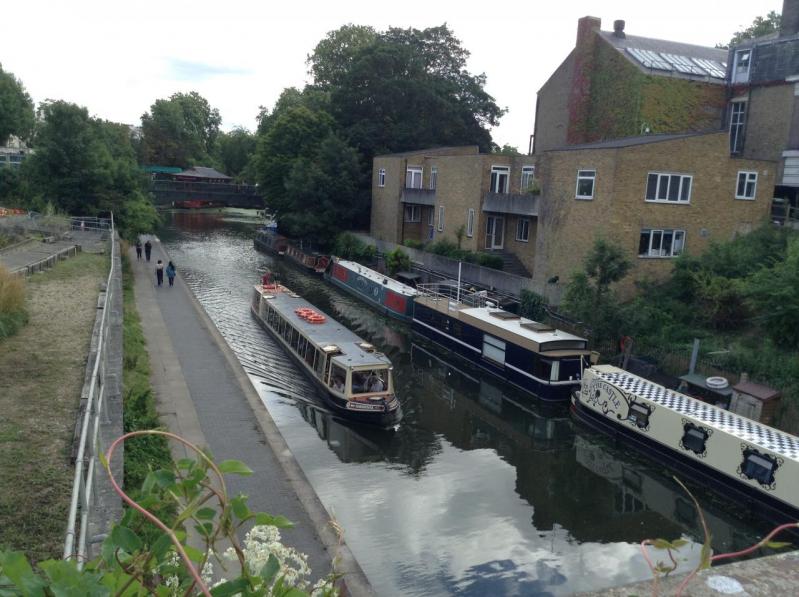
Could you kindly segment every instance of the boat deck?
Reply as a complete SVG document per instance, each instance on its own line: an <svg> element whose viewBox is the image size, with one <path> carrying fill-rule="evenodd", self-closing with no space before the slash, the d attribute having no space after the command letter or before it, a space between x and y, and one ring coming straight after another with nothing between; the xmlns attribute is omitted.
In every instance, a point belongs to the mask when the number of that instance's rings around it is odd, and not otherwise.
<svg viewBox="0 0 799 597"><path fill-rule="evenodd" d="M340 259L335 259L335 263L342 266L344 268L385 287L396 293L411 297L417 296L417 290L411 287L356 262Z"/></svg>
<svg viewBox="0 0 799 597"><path fill-rule="evenodd" d="M646 399L707 424L711 427L727 433L743 440L799 462L799 438L790 435L741 416L700 401L624 371L603 371L601 366L593 368L597 376L629 393Z"/></svg>

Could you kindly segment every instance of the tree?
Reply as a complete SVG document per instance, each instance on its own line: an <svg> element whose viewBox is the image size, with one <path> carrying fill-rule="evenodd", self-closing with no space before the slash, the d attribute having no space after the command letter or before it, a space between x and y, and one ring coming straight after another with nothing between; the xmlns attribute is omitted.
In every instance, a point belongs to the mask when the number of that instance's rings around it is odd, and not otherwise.
<svg viewBox="0 0 799 597"><path fill-rule="evenodd" d="M799 294L799 238L794 238L789 243L785 259L776 261L772 267L764 268L755 273L749 281L749 298L758 315L756 318L774 341L788 348L799 348L799 303L796 299Z"/></svg>
<svg viewBox="0 0 799 597"><path fill-rule="evenodd" d="M759 16L754 19L752 25L736 32L727 44L717 44L716 47L725 49L731 46L735 46L746 40L757 38L779 31L781 23L781 15L775 11L770 11L765 17Z"/></svg>
<svg viewBox="0 0 799 597"><path fill-rule="evenodd" d="M236 128L229 133L221 133L219 139L219 158L224 172L229 176L236 178L241 176L255 152L256 142L255 136L247 130L243 128Z"/></svg>
<svg viewBox="0 0 799 597"><path fill-rule="evenodd" d="M0 145L4 145L11 134L26 140L30 137L34 127L34 107L31 99L21 82L10 73L4 71L0 64Z"/></svg>
<svg viewBox="0 0 799 597"><path fill-rule="evenodd" d="M518 148L509 144L505 144L501 147L494 145L492 153L496 154L516 156L522 155Z"/></svg>
<svg viewBox="0 0 799 597"><path fill-rule="evenodd" d="M330 87L342 85L342 75L349 71L361 51L376 40L377 34L372 27L348 24L328 33L326 37L318 43L312 54L308 56L309 72L313 77L316 85L322 87Z"/></svg>
<svg viewBox="0 0 799 597"><path fill-rule="evenodd" d="M187 167L203 163L209 163L215 151L221 119L218 109L210 107L208 101L196 92L174 94L168 99L158 99L152 105L149 112L142 115L142 152L144 160L148 163L169 166Z"/></svg>

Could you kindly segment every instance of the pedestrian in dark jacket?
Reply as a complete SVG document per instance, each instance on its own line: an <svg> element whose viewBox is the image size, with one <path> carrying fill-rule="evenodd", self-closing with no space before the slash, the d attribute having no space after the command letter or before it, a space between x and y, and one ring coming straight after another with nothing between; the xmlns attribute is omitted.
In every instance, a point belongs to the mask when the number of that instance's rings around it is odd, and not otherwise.
<svg viewBox="0 0 799 597"><path fill-rule="evenodd" d="M140 239L137 239L135 247L136 249L137 260L141 260L142 254L142 244Z"/></svg>
<svg viewBox="0 0 799 597"><path fill-rule="evenodd" d="M159 259L156 266L156 271L157 285L161 287L163 283L164 271L164 266L163 261Z"/></svg>
<svg viewBox="0 0 799 597"><path fill-rule="evenodd" d="M176 274L176 269L172 261L170 260L166 268L166 273L169 283L170 288L174 285L174 281Z"/></svg>
<svg viewBox="0 0 799 597"><path fill-rule="evenodd" d="M148 240L147 240L144 245L144 249L145 253L146 261L149 262L151 257L152 243Z"/></svg>

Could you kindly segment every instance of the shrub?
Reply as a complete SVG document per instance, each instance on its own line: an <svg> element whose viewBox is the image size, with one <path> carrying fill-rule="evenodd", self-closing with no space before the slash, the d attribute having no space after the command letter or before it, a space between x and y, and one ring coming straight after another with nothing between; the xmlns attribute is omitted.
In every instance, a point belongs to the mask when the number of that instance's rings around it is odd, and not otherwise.
<svg viewBox="0 0 799 597"><path fill-rule="evenodd" d="M504 266L504 262L502 258L498 255L487 253L478 253L477 263L482 266L487 267L498 270L502 270Z"/></svg>
<svg viewBox="0 0 799 597"><path fill-rule="evenodd" d="M538 321L543 321L547 314L547 303L544 297L530 290L522 289L520 296L520 315Z"/></svg>
<svg viewBox="0 0 799 597"><path fill-rule="evenodd" d="M334 246L334 253L338 256L348 260L361 261L369 263L373 261L376 255L376 248L362 241L349 232L338 234Z"/></svg>
<svg viewBox="0 0 799 597"><path fill-rule="evenodd" d="M406 239L403 243L404 246L414 249L421 250L425 249L425 244L421 241L414 239Z"/></svg>
<svg viewBox="0 0 799 597"><path fill-rule="evenodd" d="M447 239L442 239L428 246L427 250L432 253L457 259L459 250L455 243Z"/></svg>
<svg viewBox="0 0 799 597"><path fill-rule="evenodd" d="M386 265L390 275L393 276L399 271L405 271L410 269L410 257L398 247L386 255Z"/></svg>
<svg viewBox="0 0 799 597"><path fill-rule="evenodd" d="M25 309L25 302L26 296L24 279L19 276L13 275L4 266L0 265L0 339L14 335L27 321L27 313Z"/></svg>

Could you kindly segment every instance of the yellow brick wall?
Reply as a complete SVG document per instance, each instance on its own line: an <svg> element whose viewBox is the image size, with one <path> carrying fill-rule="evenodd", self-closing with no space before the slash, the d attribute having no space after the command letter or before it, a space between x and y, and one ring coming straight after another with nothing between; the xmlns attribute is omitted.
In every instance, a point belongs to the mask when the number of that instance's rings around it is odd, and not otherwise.
<svg viewBox="0 0 799 597"><path fill-rule="evenodd" d="M560 284L565 285L575 271L579 270L595 239L601 236L622 245L633 264L631 272L618 289L627 298L634 292L636 280L662 279L672 271L674 258L638 258L638 245L642 228L669 228L685 230L685 253L701 254L711 242L728 240L767 221L774 182L775 162L729 158L728 134L721 132L670 141L633 146L629 148L558 151L548 152L543 159L544 178L537 239L534 280L545 282L553 276L559 276ZM690 204L666 204L645 202L646 183L649 171L693 175ZM758 171L757 195L754 201L734 199L738 170ZM575 200L577 169L595 169L597 174L593 201Z"/></svg>

